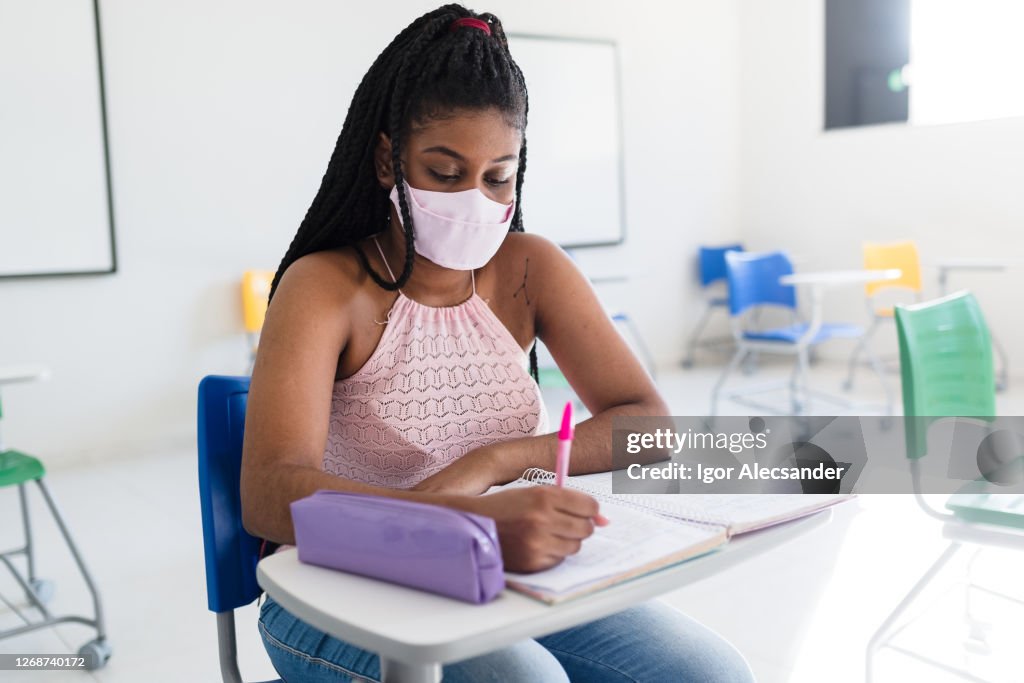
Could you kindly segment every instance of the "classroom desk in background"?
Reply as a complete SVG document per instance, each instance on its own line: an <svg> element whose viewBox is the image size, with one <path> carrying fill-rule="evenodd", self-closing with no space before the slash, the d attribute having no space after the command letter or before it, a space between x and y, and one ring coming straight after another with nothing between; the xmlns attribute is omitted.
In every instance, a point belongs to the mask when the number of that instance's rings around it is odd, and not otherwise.
<svg viewBox="0 0 1024 683"><path fill-rule="evenodd" d="M301 563L294 548L263 559L257 567L257 580L263 589L288 612L326 633L380 655L384 683L435 683L441 679L441 666L505 647L521 640L538 637L606 616L659 596L757 556L826 523L832 518L830 509L804 518L743 536L710 553L572 601L550 606L507 589L487 605L474 605L372 579Z"/></svg>
<svg viewBox="0 0 1024 683"><path fill-rule="evenodd" d="M28 382L47 379L50 373L48 367L38 364L20 364L18 365L8 365L0 366L0 385Z"/></svg>
<svg viewBox="0 0 1024 683"><path fill-rule="evenodd" d="M779 283L783 285L808 287L811 301L811 318L808 336L813 337L814 332L824 323L824 292L828 289L853 285L860 286L873 282L898 280L902 274L900 269L848 269L838 270L796 272L779 278ZM886 396L885 413L891 415L893 411L893 393L887 382L879 360L869 348L863 348L875 370ZM857 405L841 398L824 392L814 392L815 394L847 409L855 408Z"/></svg>
<svg viewBox="0 0 1024 683"><path fill-rule="evenodd" d="M945 296L948 291L950 274L957 272L977 272L1000 273L1013 268L1019 268L1024 265L1024 259L1006 258L952 258L939 261L934 264L938 271L938 279L940 296ZM990 330L990 336L993 347L1000 362L1000 366L997 372L997 390L1001 391L1007 389L1009 380L1008 360L1008 354L999 340Z"/></svg>

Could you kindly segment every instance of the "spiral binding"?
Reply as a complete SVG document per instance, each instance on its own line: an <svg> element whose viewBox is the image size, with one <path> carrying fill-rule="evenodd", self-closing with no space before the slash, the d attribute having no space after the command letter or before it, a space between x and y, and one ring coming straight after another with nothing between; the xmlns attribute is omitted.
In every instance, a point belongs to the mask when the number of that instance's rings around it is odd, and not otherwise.
<svg viewBox="0 0 1024 683"><path fill-rule="evenodd" d="M577 481L567 480L566 487L583 492L600 501L607 501L675 520L688 523L695 526L723 527L727 532L730 524L725 519L708 513L698 508L681 506L677 503L667 503L660 500L654 500L650 498L661 494L616 494L599 490ZM540 468L534 467L526 470L513 485L550 485L554 483L556 473ZM648 498L639 498L644 495Z"/></svg>

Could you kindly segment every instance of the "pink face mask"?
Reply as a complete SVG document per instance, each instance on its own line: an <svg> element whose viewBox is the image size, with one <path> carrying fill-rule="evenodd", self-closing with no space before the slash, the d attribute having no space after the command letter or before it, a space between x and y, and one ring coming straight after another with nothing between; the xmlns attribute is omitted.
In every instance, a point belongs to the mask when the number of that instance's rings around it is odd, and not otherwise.
<svg viewBox="0 0 1024 683"><path fill-rule="evenodd" d="M494 256L507 234L514 213L515 199L509 206L493 201L476 188L458 192L438 192L413 188L403 180L415 232L414 244L416 252L438 265L455 270L472 270L482 267ZM389 196L401 220L397 184Z"/></svg>

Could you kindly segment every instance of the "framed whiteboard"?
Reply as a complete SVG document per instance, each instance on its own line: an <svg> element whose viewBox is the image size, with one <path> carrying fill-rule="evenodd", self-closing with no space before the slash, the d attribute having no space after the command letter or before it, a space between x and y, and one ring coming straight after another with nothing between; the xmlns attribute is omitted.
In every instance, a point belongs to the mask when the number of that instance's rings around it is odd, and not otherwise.
<svg viewBox="0 0 1024 683"><path fill-rule="evenodd" d="M0 90L3 100L0 110L0 278L115 273L116 263L98 0L0 0Z"/></svg>
<svg viewBox="0 0 1024 683"><path fill-rule="evenodd" d="M529 110L527 128L527 164L522 197L524 222L527 231L544 235L565 248L616 245L625 239L624 175L620 75L617 45L612 41L508 33L510 52L524 74L529 94Z"/></svg>

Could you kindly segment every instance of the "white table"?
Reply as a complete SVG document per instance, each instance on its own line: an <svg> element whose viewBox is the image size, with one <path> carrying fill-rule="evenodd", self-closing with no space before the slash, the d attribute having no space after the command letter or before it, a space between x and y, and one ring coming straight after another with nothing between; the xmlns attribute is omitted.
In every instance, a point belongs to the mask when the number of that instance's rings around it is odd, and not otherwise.
<svg viewBox="0 0 1024 683"><path fill-rule="evenodd" d="M779 284L809 287L811 302L811 321L805 335L807 339L813 339L818 332L823 322L823 308L824 290L839 286L862 285L872 282L898 280L902 273L900 269L850 269L792 273L779 278ZM868 347L864 350L881 382L886 395L886 411L892 415L892 392L885 379L880 361ZM840 405L847 405L847 402L829 394L813 392Z"/></svg>
<svg viewBox="0 0 1024 683"><path fill-rule="evenodd" d="M300 619L333 636L380 655L384 683L435 683L441 679L441 665L490 652L528 638L538 637L606 616L706 577L776 547L828 522L832 515L830 509L796 521L741 536L711 553L578 599L550 606L507 589L487 605L473 605L433 594L299 562L296 549L278 552L262 560L257 567L257 582L281 606Z"/></svg>
<svg viewBox="0 0 1024 683"><path fill-rule="evenodd" d="M949 274L958 271L993 272L1002 272L1010 268L1024 266L1024 260L1016 259L970 258L951 258L939 261L935 265L938 271L940 295L944 297L947 293Z"/></svg>
<svg viewBox="0 0 1024 683"><path fill-rule="evenodd" d="M823 306L824 290L838 286L861 285L871 282L897 280L901 275L901 271L897 269L861 269L859 270L837 270L793 273L779 277L779 284L795 286L800 285L809 287L812 304L812 311L811 322L806 335L808 339L813 339L817 333L823 321Z"/></svg>
<svg viewBox="0 0 1024 683"><path fill-rule="evenodd" d="M810 285L819 289L841 285L862 284L870 282L894 280L899 279L902 273L900 269L850 269L848 270L835 270L794 273L780 277L779 282L786 285Z"/></svg>
<svg viewBox="0 0 1024 683"><path fill-rule="evenodd" d="M20 364L18 365L8 365L0 366L0 386L7 384L26 382L45 379L49 377L49 370L46 366L39 364Z"/></svg>

